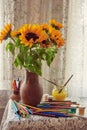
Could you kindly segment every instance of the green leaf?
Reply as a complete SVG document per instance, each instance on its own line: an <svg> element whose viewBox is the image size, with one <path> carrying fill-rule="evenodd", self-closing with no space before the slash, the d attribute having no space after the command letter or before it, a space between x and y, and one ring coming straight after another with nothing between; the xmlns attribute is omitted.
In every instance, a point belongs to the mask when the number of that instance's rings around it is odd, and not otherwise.
<svg viewBox="0 0 87 130"><path fill-rule="evenodd" d="M15 46L12 42L11 42L9 42L6 46L6 51L8 51L9 50L14 56Z"/></svg>
<svg viewBox="0 0 87 130"><path fill-rule="evenodd" d="M20 66L21 68L24 67L31 71L32 72L33 72L39 75L42 75L41 66L42 68L42 62L40 61L44 60L46 61L48 66L50 66L50 65L52 62L54 58L56 53L57 53L58 50L55 46L50 48L40 48L40 46L35 46L34 48L30 48L21 44L20 43L19 39L15 39L17 43L15 44L17 45L12 44L11 42L8 44L6 49L12 51L10 52L14 54L15 47L19 48L19 52L16 58L15 59L14 64L16 67Z"/></svg>
<svg viewBox="0 0 87 130"><path fill-rule="evenodd" d="M35 71L35 73L41 76L42 74L42 73L41 69L36 68Z"/></svg>
<svg viewBox="0 0 87 130"><path fill-rule="evenodd" d="M19 66L22 68L23 64L24 66L24 61L22 55L20 54L19 53L15 59L14 64L16 67Z"/></svg>
<svg viewBox="0 0 87 130"><path fill-rule="evenodd" d="M35 59L34 56L30 55L29 55L26 60L25 63L25 68L29 68L27 69L30 70L30 71L35 73L39 75L43 74L41 72L41 65L42 67L41 59L39 58Z"/></svg>
<svg viewBox="0 0 87 130"><path fill-rule="evenodd" d="M54 48L50 48L46 49L46 61L48 66L50 66L50 65L52 62L55 56L55 54L56 54L58 49Z"/></svg>
<svg viewBox="0 0 87 130"><path fill-rule="evenodd" d="M32 64L34 59L33 60L33 56L31 55L30 55L26 57L25 64Z"/></svg>
<svg viewBox="0 0 87 130"><path fill-rule="evenodd" d="M15 46L17 47L21 45L20 43L20 39L17 37L15 37L14 40L16 44Z"/></svg>

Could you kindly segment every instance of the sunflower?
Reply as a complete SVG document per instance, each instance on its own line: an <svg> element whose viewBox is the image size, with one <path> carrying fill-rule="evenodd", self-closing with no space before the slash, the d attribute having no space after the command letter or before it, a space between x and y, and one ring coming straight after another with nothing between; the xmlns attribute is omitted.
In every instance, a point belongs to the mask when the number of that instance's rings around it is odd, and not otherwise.
<svg viewBox="0 0 87 130"><path fill-rule="evenodd" d="M12 26L11 24L6 24L6 25L2 31L0 33L0 42L2 42L2 40L6 39L10 34L10 33Z"/></svg>
<svg viewBox="0 0 87 130"><path fill-rule="evenodd" d="M50 20L49 23L54 27L58 29L63 28L63 25L55 20Z"/></svg>
<svg viewBox="0 0 87 130"><path fill-rule="evenodd" d="M34 25L28 24L26 24L22 26L19 30L19 31L21 34L19 37L21 41L21 43L25 45L26 46L32 47L33 45L33 44L37 43L41 43L43 40L47 40L48 39L48 35L41 29L39 25L36 25L32 24Z"/></svg>
<svg viewBox="0 0 87 130"><path fill-rule="evenodd" d="M54 42L52 43L56 43L58 47L62 46L64 43L64 38L63 40L62 35L60 31L55 29L54 28L50 26L49 31L50 39Z"/></svg>

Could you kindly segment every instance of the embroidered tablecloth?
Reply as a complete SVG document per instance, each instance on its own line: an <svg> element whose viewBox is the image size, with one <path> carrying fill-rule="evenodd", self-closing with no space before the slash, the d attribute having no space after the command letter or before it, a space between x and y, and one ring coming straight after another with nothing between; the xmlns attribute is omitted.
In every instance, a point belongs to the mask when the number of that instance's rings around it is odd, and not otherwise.
<svg viewBox="0 0 87 130"><path fill-rule="evenodd" d="M61 117L63 118L59 117L61 118L46 117L37 115L30 115L30 117L28 118L21 118L19 121L19 119L15 113L14 112L11 101L10 99L6 107L3 117L1 124L1 130L87 130L87 118L81 117L65 118Z"/></svg>

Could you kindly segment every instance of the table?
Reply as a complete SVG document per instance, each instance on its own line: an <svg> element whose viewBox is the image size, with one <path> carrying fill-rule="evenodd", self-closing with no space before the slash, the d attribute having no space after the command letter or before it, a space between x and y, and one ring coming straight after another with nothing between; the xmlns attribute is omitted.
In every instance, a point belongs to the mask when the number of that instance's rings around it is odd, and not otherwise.
<svg viewBox="0 0 87 130"><path fill-rule="evenodd" d="M9 101L6 107L3 117L1 124L1 130L87 130L87 117L83 117L63 118L64 117L60 118L47 117L36 115L30 115L30 117L28 118L21 118L21 120L19 120L17 116L14 112L12 105L12 100L9 100Z"/></svg>

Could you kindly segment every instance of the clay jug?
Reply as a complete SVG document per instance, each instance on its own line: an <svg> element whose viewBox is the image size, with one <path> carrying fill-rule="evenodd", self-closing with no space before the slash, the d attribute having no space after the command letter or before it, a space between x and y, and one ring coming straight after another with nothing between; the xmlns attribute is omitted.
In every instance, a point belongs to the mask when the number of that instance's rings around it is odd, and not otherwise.
<svg viewBox="0 0 87 130"><path fill-rule="evenodd" d="M28 70L24 70L26 71L25 74L25 79L21 86L20 90L20 94L22 102L25 104L33 106L37 106L40 102L43 94L43 90L39 82L39 79L37 74L30 72Z"/></svg>

